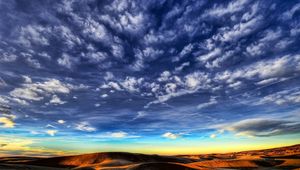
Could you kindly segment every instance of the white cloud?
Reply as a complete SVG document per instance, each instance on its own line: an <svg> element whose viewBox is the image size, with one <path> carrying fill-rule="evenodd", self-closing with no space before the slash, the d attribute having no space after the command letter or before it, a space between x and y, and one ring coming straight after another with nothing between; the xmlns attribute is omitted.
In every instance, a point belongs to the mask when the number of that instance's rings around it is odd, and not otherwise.
<svg viewBox="0 0 300 170"><path fill-rule="evenodd" d="M0 87L8 86L7 85L7 84L0 76Z"/></svg>
<svg viewBox="0 0 300 170"><path fill-rule="evenodd" d="M96 128L91 126L88 122L81 122L75 125L75 129L82 131L91 132L96 131Z"/></svg>
<svg viewBox="0 0 300 170"><path fill-rule="evenodd" d="M263 37L257 41L249 45L246 49L246 50L251 56L255 56L263 54L266 50L268 47L269 49L273 42L279 42L275 40L278 40L282 35L282 31L281 29L277 29L275 30L268 30L263 33Z"/></svg>
<svg viewBox="0 0 300 170"><path fill-rule="evenodd" d="M38 101L43 99L43 97L39 96L38 93L29 88L17 88L10 92L10 94L11 96L22 99L31 100Z"/></svg>
<svg viewBox="0 0 300 170"><path fill-rule="evenodd" d="M272 78L288 76L295 75L299 74L300 68L300 55L286 55L281 57L273 59L266 60L262 60L250 65L237 69L234 71L225 71L221 73L217 73L216 77L215 75L215 80L220 81L220 80L225 81L229 83L233 83L237 79L242 78L250 80L260 80Z"/></svg>
<svg viewBox="0 0 300 170"><path fill-rule="evenodd" d="M50 60L51 58L51 57L48 53L44 52L40 53L38 53L38 55L46 59Z"/></svg>
<svg viewBox="0 0 300 170"><path fill-rule="evenodd" d="M56 127L50 124L47 124L46 127L49 128L49 127L52 128L56 128Z"/></svg>
<svg viewBox="0 0 300 170"><path fill-rule="evenodd" d="M32 81L30 77L28 76L21 76L24 78L24 82L27 83L32 83Z"/></svg>
<svg viewBox="0 0 300 170"><path fill-rule="evenodd" d="M62 83L60 80L54 79L49 79L49 80L42 83L35 83L27 86L32 86L38 88L36 89L41 89L47 92L52 93L70 93L70 89L69 89L67 84Z"/></svg>
<svg viewBox="0 0 300 170"><path fill-rule="evenodd" d="M135 120L143 117L147 115L148 114L144 111L141 111L137 112L136 118L135 116L133 119L134 120Z"/></svg>
<svg viewBox="0 0 300 170"><path fill-rule="evenodd" d="M108 81L113 79L114 77L113 73L111 72L106 72L105 77L104 75L104 80Z"/></svg>
<svg viewBox="0 0 300 170"><path fill-rule="evenodd" d="M134 77L126 77L126 79L122 82L120 83L124 89L125 89L130 92L138 92L140 91L139 88L141 85L144 79L142 78L138 78L138 79Z"/></svg>
<svg viewBox="0 0 300 170"><path fill-rule="evenodd" d="M123 46L119 44L115 44L111 46L112 50L111 50L114 57L122 59L124 55L125 52Z"/></svg>
<svg viewBox="0 0 300 170"><path fill-rule="evenodd" d="M257 29L260 25L262 21L263 17L261 16L257 16L257 17L250 20L246 22L242 22L235 25L231 28L227 27L225 29L224 28L220 34L214 37L215 39L226 42L239 40L238 39L250 34L251 33Z"/></svg>
<svg viewBox="0 0 300 170"><path fill-rule="evenodd" d="M213 97L211 97L209 101L205 103L202 103L197 106L198 109L203 109L210 106L214 105L218 103L217 100Z"/></svg>
<svg viewBox="0 0 300 170"><path fill-rule="evenodd" d="M222 17L224 15L228 14L232 14L243 10L245 6L248 2L248 0L240 0L238 1L231 1L226 5L215 5L213 8L208 10L204 12L204 16L203 17L211 16L212 17Z"/></svg>
<svg viewBox="0 0 300 170"><path fill-rule="evenodd" d="M89 60L90 62L94 63L98 63L102 62L106 59L107 59L108 56L106 52L95 51L91 51L85 54L83 53L81 53L83 58L85 58Z"/></svg>
<svg viewBox="0 0 300 170"><path fill-rule="evenodd" d="M210 138L216 138L218 136L216 134L212 134L211 133Z"/></svg>
<svg viewBox="0 0 300 170"><path fill-rule="evenodd" d="M295 5L290 9L282 14L282 18L280 19L287 20L292 19L292 18L296 12L300 10L300 4L299 3Z"/></svg>
<svg viewBox="0 0 300 170"><path fill-rule="evenodd" d="M109 88L112 88L118 91L121 91L122 89L118 83L114 82L110 82L106 84L104 84L100 87L105 89Z"/></svg>
<svg viewBox="0 0 300 170"><path fill-rule="evenodd" d="M83 34L92 39L96 41L108 41L110 38L110 36L107 30L104 25L96 21L90 17L88 17L84 22Z"/></svg>
<svg viewBox="0 0 300 170"><path fill-rule="evenodd" d="M177 85L174 83L168 83L165 85L165 89L167 93L174 93L176 91Z"/></svg>
<svg viewBox="0 0 300 170"><path fill-rule="evenodd" d="M102 94L101 97L104 98L108 97L108 95L106 94Z"/></svg>
<svg viewBox="0 0 300 170"><path fill-rule="evenodd" d="M45 36L50 32L50 28L41 26L39 25L26 25L28 26L21 27L17 34L19 34L18 42L23 45L27 47L29 47L33 44L42 45L49 45L49 41L47 37Z"/></svg>
<svg viewBox="0 0 300 170"><path fill-rule="evenodd" d="M57 104L62 104L66 102L60 100L55 94L56 93L60 93L65 94L69 93L73 89L75 90L80 89L86 87L82 85L76 86L69 84L63 83L59 80L55 79L50 79L48 80L43 82L29 83L24 83L21 88L16 88L10 92L10 96L14 97L12 100L21 104L27 104L27 102L20 99L28 100L37 101L44 99L44 96L48 96L52 94L54 94L52 98L50 103Z"/></svg>
<svg viewBox="0 0 300 170"><path fill-rule="evenodd" d="M0 50L1 53L0 62L11 62L15 61L18 57L14 54L9 53L4 51L1 49Z"/></svg>
<svg viewBox="0 0 300 170"><path fill-rule="evenodd" d="M57 95L53 95L51 100L50 101L51 104L65 104L66 102L67 101L62 101Z"/></svg>
<svg viewBox="0 0 300 170"><path fill-rule="evenodd" d="M0 94L0 104L8 104L9 102L6 98L5 96L1 96Z"/></svg>
<svg viewBox="0 0 300 170"><path fill-rule="evenodd" d="M53 32L56 37L61 40L62 43L68 47L66 48L72 49L75 45L79 45L82 44L82 40L72 32L72 30L66 26L62 25L58 25L60 26L55 26L52 32ZM45 56L49 59L50 55L49 57Z"/></svg>
<svg viewBox="0 0 300 170"><path fill-rule="evenodd" d="M0 127L5 128L13 128L15 125L14 121L12 119L5 117L0 117L0 124L2 124L2 126Z"/></svg>
<svg viewBox="0 0 300 170"><path fill-rule="evenodd" d="M108 133L108 136L114 138L124 138L128 136L128 133L121 131L120 132L116 132Z"/></svg>
<svg viewBox="0 0 300 170"><path fill-rule="evenodd" d="M198 57L197 56L197 60L205 63L209 60L213 59L219 56L220 55L221 55L222 50L220 48L216 48L214 49L208 53L204 55L202 55Z"/></svg>
<svg viewBox="0 0 300 170"><path fill-rule="evenodd" d="M186 86L189 90L196 90L200 88L207 88L209 83L210 83L211 80L210 79L206 73L196 71L196 72L191 73L185 76L185 82L184 82Z"/></svg>
<svg viewBox="0 0 300 170"><path fill-rule="evenodd" d="M265 137L272 136L289 134L298 133L300 129L300 123L296 121L289 121L281 119L263 118L254 118L250 119L246 119L226 124L221 124L216 126L217 128L235 133L235 135L239 136L256 137Z"/></svg>
<svg viewBox="0 0 300 170"><path fill-rule="evenodd" d="M184 68L189 66L190 64L190 62L185 62L183 63L178 67L175 68L175 72L181 72Z"/></svg>
<svg viewBox="0 0 300 170"><path fill-rule="evenodd" d="M161 55L165 52L164 51L157 49L155 49L151 47L147 47L143 49L135 49L134 51L136 60L135 60L133 64L129 67L135 71L139 71L143 69L143 68L147 66L145 63L151 61L155 60L156 59Z"/></svg>
<svg viewBox="0 0 300 170"><path fill-rule="evenodd" d="M56 130L47 130L46 133L51 136L55 136L58 131Z"/></svg>
<svg viewBox="0 0 300 170"><path fill-rule="evenodd" d="M161 73L159 78L157 80L161 82L167 81L171 75L172 74L168 71L165 71Z"/></svg>
<svg viewBox="0 0 300 170"><path fill-rule="evenodd" d="M8 99L10 99L10 100L17 103L21 105L28 105L30 104L26 101L15 97L12 97Z"/></svg>
<svg viewBox="0 0 300 170"><path fill-rule="evenodd" d="M41 68L42 67L38 60L33 58L34 57L25 57L26 62L32 67L37 68Z"/></svg>
<svg viewBox="0 0 300 170"><path fill-rule="evenodd" d="M178 55L179 56L177 56L172 59L173 63L175 61L181 61L179 60L188 55L192 52L192 51L194 47L194 45L190 43L188 45L184 46L184 47Z"/></svg>
<svg viewBox="0 0 300 170"><path fill-rule="evenodd" d="M173 98L197 92L199 89L203 89L207 90L207 89L211 88L211 80L208 74L201 72L197 71L192 73L185 75L184 77L184 81L182 81L179 77L175 76L172 77L168 77L169 80L176 81L173 83L167 83L165 86L165 92L159 91L159 86L155 86L155 84L150 84L150 85L154 86L150 88L157 90L155 92L157 98L158 99L151 102L144 106L144 108L147 108L153 104L156 104L165 102Z"/></svg>
<svg viewBox="0 0 300 170"><path fill-rule="evenodd" d="M58 120L57 123L62 124L63 124L67 121L60 119L62 120Z"/></svg>
<svg viewBox="0 0 300 170"><path fill-rule="evenodd" d="M271 94L265 96L254 102L252 102L252 104L257 105L267 104L271 103L279 105L289 104L293 104L300 103L300 90L296 88L292 89L286 90L281 91Z"/></svg>
<svg viewBox="0 0 300 170"><path fill-rule="evenodd" d="M269 79L265 79L260 81L255 84L259 85L265 85L278 81L278 78L267 78Z"/></svg>
<svg viewBox="0 0 300 170"><path fill-rule="evenodd" d="M58 64L65 67L69 69L71 69L76 61L77 60L73 58L68 55L69 54L63 53L61 57L62 58L58 58L57 61Z"/></svg>
<svg viewBox="0 0 300 170"><path fill-rule="evenodd" d="M176 139L182 136L180 134L176 134L169 132L167 132L163 134L162 137L170 139Z"/></svg>

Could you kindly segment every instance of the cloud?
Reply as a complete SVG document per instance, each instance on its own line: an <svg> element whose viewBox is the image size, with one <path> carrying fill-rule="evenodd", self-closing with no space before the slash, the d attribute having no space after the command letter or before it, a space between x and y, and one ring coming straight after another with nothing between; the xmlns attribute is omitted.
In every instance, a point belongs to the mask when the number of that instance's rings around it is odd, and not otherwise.
<svg viewBox="0 0 300 170"><path fill-rule="evenodd" d="M58 58L57 61L58 64L65 67L69 69L71 69L76 62L77 60L74 58L73 58L69 55L65 53L60 57L62 58Z"/></svg>
<svg viewBox="0 0 300 170"><path fill-rule="evenodd" d="M217 137L217 135L216 134L212 134L211 133L210 138L214 138L213 139Z"/></svg>
<svg viewBox="0 0 300 170"><path fill-rule="evenodd" d="M49 41L47 37L47 35L50 31L50 28L44 27L40 25L26 25L28 26L21 27L19 31L18 29L19 38L18 41L20 44L25 46L28 47L32 46L33 44L44 45L49 45Z"/></svg>
<svg viewBox="0 0 300 170"><path fill-rule="evenodd" d="M167 83L165 86L165 92L159 91L159 87L154 84L152 84L152 91L155 90L156 95L155 95L157 99L148 103L148 104L143 107L145 108L149 108L152 104L156 104L163 103L171 99L185 95L197 93L199 89L205 90L211 88L211 79L208 74L199 71L195 71L184 76L184 80L182 80L178 77L176 76L170 77L170 75L164 76L161 75L159 80L157 81L176 81L173 83Z"/></svg>
<svg viewBox="0 0 300 170"><path fill-rule="evenodd" d="M108 33L105 27L105 26L91 18L87 18L84 22L84 25L83 34L89 38L90 38L96 41L107 41L109 37Z"/></svg>
<svg viewBox="0 0 300 170"><path fill-rule="evenodd" d="M12 53L4 52L1 48L0 51L2 54L1 59L0 57L0 62L14 62L18 57L14 54L10 54Z"/></svg>
<svg viewBox="0 0 300 170"><path fill-rule="evenodd" d="M97 131L96 130L96 128L91 126L88 122L81 122L77 124L75 124L75 129L82 131L89 132Z"/></svg>
<svg viewBox="0 0 300 170"><path fill-rule="evenodd" d="M298 88L292 88L294 89L285 90L274 93L264 96L252 103L254 105L260 105L267 104L271 103L279 105L290 104L295 104L300 103L300 89Z"/></svg>
<svg viewBox="0 0 300 170"><path fill-rule="evenodd" d="M186 67L190 66L190 62L185 62L183 63L178 67L175 68L175 72L180 72Z"/></svg>
<svg viewBox="0 0 300 170"><path fill-rule="evenodd" d="M11 96L23 99L30 100L38 101L43 99L43 97L40 97L37 92L36 92L29 88L17 88L12 91L10 93Z"/></svg>
<svg viewBox="0 0 300 170"><path fill-rule="evenodd" d="M62 104L66 103L65 101L61 101L61 100L56 94L56 93L67 94L71 92L71 90L76 90L88 88L88 87L81 84L79 86L61 82L60 80L54 79L50 79L43 82L34 82L36 83L30 82L26 82L21 86L24 86L20 88L16 88L9 93L9 95L15 98L13 100L19 103L23 103L27 101L22 101L21 99L34 101L38 101L42 100L46 96L53 94L52 98L49 103L56 104Z"/></svg>
<svg viewBox="0 0 300 170"><path fill-rule="evenodd" d="M126 78L123 82L119 83L121 84L123 88L132 93L133 92L138 92L140 91L139 88L142 83L144 79L143 78L127 77Z"/></svg>
<svg viewBox="0 0 300 170"><path fill-rule="evenodd" d="M61 100L57 95L53 95L51 100L50 101L51 104L61 104L59 105L64 104L67 102Z"/></svg>
<svg viewBox="0 0 300 170"><path fill-rule="evenodd" d="M106 84L103 84L101 87L101 88L106 89L107 88L111 88L118 91L122 91L123 90L120 85L116 82L110 82Z"/></svg>
<svg viewBox="0 0 300 170"><path fill-rule="evenodd" d="M57 130L47 130L46 133L51 136L55 136L58 132Z"/></svg>
<svg viewBox="0 0 300 170"><path fill-rule="evenodd" d="M185 46L184 47L181 51L178 56L174 57L172 60L173 62L178 61L179 61L183 58L190 54L192 51L194 47L195 46L191 43Z"/></svg>
<svg viewBox="0 0 300 170"><path fill-rule="evenodd" d="M198 57L197 56L197 60L198 60L205 63L209 60L213 59L219 56L220 55L221 55L222 50L220 48L216 48L214 49L208 53L204 55L202 55Z"/></svg>
<svg viewBox="0 0 300 170"><path fill-rule="evenodd" d="M106 94L102 94L101 97L104 98L108 97L108 95Z"/></svg>
<svg viewBox="0 0 300 170"><path fill-rule="evenodd" d="M227 27L220 34L216 36L216 40L217 39L224 42L235 41L249 34L257 29L260 25L262 21L263 17L261 16L257 16L256 18L250 19L250 20L246 22L242 22L235 25L231 28Z"/></svg>
<svg viewBox="0 0 300 170"><path fill-rule="evenodd" d="M252 56L257 56L263 54L267 51L266 49L271 47L272 43L274 46L274 44L282 35L282 30L280 29L276 29L278 30L269 30L265 31L263 37L256 42L253 43L246 48L246 51Z"/></svg>
<svg viewBox="0 0 300 170"><path fill-rule="evenodd" d="M113 132L108 134L108 136L112 137L113 138L123 138L128 136L128 133L121 131L119 132Z"/></svg>
<svg viewBox="0 0 300 170"><path fill-rule="evenodd" d="M198 109L203 109L216 104L218 103L216 99L212 97L211 97L209 101L205 103L202 103L197 106Z"/></svg>
<svg viewBox="0 0 300 170"><path fill-rule="evenodd" d="M61 155L65 153L63 152L58 150L50 149L40 146L34 145L39 142L35 141L37 140L22 137L20 136L10 136L12 135L7 136L5 135L0 137L0 142L2 145L0 152L2 154L6 154L9 156L25 156L23 155L32 156L38 156L36 155L43 156L48 156Z"/></svg>
<svg viewBox="0 0 300 170"><path fill-rule="evenodd" d="M133 119L134 120L141 118L147 115L148 114L144 111L138 111L137 114Z"/></svg>
<svg viewBox="0 0 300 170"><path fill-rule="evenodd" d="M150 62L155 60L165 52L163 50L155 49L151 47L147 47L144 49L134 49L135 55L136 60L135 61L129 68L135 71L140 71L149 65L146 64L146 62Z"/></svg>
<svg viewBox="0 0 300 170"><path fill-rule="evenodd" d="M226 5L216 5L212 8L206 11L205 10L204 17L208 16L213 17L221 17L228 14L232 14L243 10L245 6L249 1L247 0L239 0L241 1L236 1L230 2Z"/></svg>
<svg viewBox="0 0 300 170"><path fill-rule="evenodd" d="M65 124L66 121L61 119L57 121L59 124Z"/></svg>
<svg viewBox="0 0 300 170"><path fill-rule="evenodd" d="M180 134L176 134L169 132L167 132L163 134L162 137L170 139L174 139L173 140L178 138L182 136Z"/></svg>
<svg viewBox="0 0 300 170"><path fill-rule="evenodd" d="M228 82L233 82L237 79L242 78L252 80L260 80L270 78L281 77L288 76L296 74L300 69L300 56L298 55L287 55L273 59L259 61L250 65L237 69L234 71L225 71L216 75L216 79L219 80L225 80ZM264 69L267 68L269 69Z"/></svg>
<svg viewBox="0 0 300 170"><path fill-rule="evenodd" d="M300 4L299 3L295 5L290 9L284 12L281 17L283 20L288 20L292 19L292 18L296 12L300 10Z"/></svg>
<svg viewBox="0 0 300 170"><path fill-rule="evenodd" d="M28 76L21 76L24 78L24 82L27 83L32 83L32 79Z"/></svg>
<svg viewBox="0 0 300 170"><path fill-rule="evenodd" d="M114 74L111 72L106 72L104 78L104 80L108 81L113 79L114 78Z"/></svg>
<svg viewBox="0 0 300 170"><path fill-rule="evenodd" d="M1 105L5 105L8 104L9 101L5 98L7 97L0 96L0 107L1 109Z"/></svg>
<svg viewBox="0 0 300 170"><path fill-rule="evenodd" d="M162 82L166 81L170 78L171 74L169 71L165 71L161 73L159 78L157 80L161 82Z"/></svg>
<svg viewBox="0 0 300 170"><path fill-rule="evenodd" d="M300 127L300 122L276 119L256 118L254 119L246 119L228 124L223 125L219 125L219 128L225 130L232 132L239 136L265 137L290 134L299 133Z"/></svg>
<svg viewBox="0 0 300 170"><path fill-rule="evenodd" d="M15 124L12 119L5 117L0 117L0 124L2 124L2 126L0 127L5 128L14 128Z"/></svg>

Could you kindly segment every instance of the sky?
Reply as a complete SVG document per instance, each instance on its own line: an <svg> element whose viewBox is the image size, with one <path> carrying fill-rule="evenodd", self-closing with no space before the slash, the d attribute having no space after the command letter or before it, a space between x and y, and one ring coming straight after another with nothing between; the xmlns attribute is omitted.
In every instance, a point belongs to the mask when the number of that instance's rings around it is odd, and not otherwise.
<svg viewBox="0 0 300 170"><path fill-rule="evenodd" d="M189 0L185 1L161 0L84 0L80 1L64 0L57 1L53 0L0 0L0 156L13 155L41 156L75 154L93 152L116 151L165 154L178 154L224 152L268 148L300 143L300 0L295 0L239 0L235 1L221 0Z"/></svg>

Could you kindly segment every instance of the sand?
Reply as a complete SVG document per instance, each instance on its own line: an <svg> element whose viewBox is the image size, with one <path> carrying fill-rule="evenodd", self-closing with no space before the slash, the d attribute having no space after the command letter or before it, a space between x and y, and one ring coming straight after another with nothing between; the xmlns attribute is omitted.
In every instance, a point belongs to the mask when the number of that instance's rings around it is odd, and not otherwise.
<svg viewBox="0 0 300 170"><path fill-rule="evenodd" d="M69 169L84 170L161 170L205 170L214 169L219 170L224 169L258 169L269 170L273 169L282 170L290 169L293 170L300 169L300 145L296 145L292 146L270 149L239 152L235 152L224 154L210 154L188 155L165 156L140 154L135 153L115 152L94 153L88 154L69 156L54 157L50 158L26 157L8 157L0 158L0 170L65 170Z"/></svg>

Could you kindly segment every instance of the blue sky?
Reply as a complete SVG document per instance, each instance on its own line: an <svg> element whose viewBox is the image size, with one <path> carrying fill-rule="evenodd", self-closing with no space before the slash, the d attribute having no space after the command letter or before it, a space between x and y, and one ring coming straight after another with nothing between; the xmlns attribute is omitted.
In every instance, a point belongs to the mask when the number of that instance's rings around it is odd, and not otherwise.
<svg viewBox="0 0 300 170"><path fill-rule="evenodd" d="M78 1L50 1L26 0L4 1L0 2L0 131L0 155L47 155L99 151L115 151L115 150L163 154L174 153L211 152L232 150L233 142L237 146L236 150L280 146L299 142L300 120L300 38L300 2L296 0L290 1L271 0L267 1L244 0L234 1L178 1L166 0L152 1L134 0L94 1L90 0Z"/></svg>

